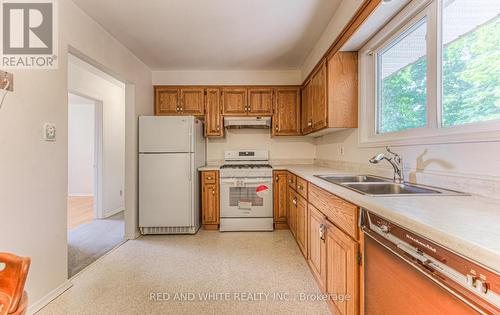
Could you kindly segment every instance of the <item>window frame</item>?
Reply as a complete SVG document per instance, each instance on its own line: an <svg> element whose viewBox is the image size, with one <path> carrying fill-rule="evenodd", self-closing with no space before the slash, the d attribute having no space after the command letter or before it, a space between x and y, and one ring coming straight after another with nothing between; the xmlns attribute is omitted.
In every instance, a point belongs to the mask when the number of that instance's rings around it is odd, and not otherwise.
<svg viewBox="0 0 500 315"><path fill-rule="evenodd" d="M441 38L442 34L441 20L442 0L413 0L406 6L365 44L359 51L359 69L360 85L359 89L360 111L359 124L360 128L358 136L360 145L370 147L376 146L450 143L500 141L500 119L449 126L442 126L442 55ZM410 29L426 16L427 20L427 125L419 128L412 128L394 132L378 133L378 115L379 111L378 102L378 53L390 45L395 40Z"/></svg>

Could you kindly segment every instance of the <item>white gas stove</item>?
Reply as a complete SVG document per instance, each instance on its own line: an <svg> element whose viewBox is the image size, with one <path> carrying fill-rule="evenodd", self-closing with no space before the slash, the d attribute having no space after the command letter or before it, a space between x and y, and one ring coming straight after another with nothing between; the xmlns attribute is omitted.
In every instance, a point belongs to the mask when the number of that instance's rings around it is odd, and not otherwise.
<svg viewBox="0 0 500 315"><path fill-rule="evenodd" d="M273 231L273 192L272 187L273 183L272 172L272 168L269 164L269 151L247 150L242 151L225 151L225 164L221 167L220 174L221 208L220 231Z"/></svg>

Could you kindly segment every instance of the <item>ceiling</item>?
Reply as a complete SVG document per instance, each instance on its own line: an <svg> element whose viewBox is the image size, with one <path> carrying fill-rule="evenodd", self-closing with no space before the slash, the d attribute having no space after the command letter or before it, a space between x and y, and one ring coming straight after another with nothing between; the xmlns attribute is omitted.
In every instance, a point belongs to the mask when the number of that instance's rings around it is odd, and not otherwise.
<svg viewBox="0 0 500 315"><path fill-rule="evenodd" d="M72 0L82 9L129 49L153 70L279 70L298 69L314 46L342 0L150 0L146 1L128 0Z"/></svg>

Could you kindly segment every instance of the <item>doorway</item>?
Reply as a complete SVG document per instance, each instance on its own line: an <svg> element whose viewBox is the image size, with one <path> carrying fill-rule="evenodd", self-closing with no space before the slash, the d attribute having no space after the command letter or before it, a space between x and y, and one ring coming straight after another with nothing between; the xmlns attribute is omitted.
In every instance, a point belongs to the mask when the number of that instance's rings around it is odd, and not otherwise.
<svg viewBox="0 0 500 315"><path fill-rule="evenodd" d="M77 57L70 54L68 60L68 180L68 278L72 277L114 248L124 242L125 226L124 220L125 200L124 196L125 174L125 84L119 81Z"/></svg>
<svg viewBox="0 0 500 315"><path fill-rule="evenodd" d="M102 165L101 151L102 137L102 102L72 93L68 93L68 211L68 230L75 229L81 225L89 223L93 220L102 218L102 208L100 203L101 189L100 181Z"/></svg>

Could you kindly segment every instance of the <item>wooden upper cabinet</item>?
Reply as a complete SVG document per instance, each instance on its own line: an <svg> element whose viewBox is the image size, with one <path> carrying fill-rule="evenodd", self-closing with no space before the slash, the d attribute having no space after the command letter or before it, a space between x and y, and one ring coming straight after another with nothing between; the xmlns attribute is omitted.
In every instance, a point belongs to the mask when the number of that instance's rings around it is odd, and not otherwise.
<svg viewBox="0 0 500 315"><path fill-rule="evenodd" d="M247 114L255 116L272 116L273 98L273 94L274 92L272 88L248 88L248 101Z"/></svg>
<svg viewBox="0 0 500 315"><path fill-rule="evenodd" d="M204 99L205 95L205 89L202 87L187 87L185 88L181 88L180 91L181 102L180 103L180 110L181 114L188 115L192 115L199 116L204 114L204 107L205 103Z"/></svg>
<svg viewBox="0 0 500 315"><path fill-rule="evenodd" d="M232 115L236 116L247 115L248 106L247 99L247 89L238 87L227 87L222 89L222 97L223 115Z"/></svg>
<svg viewBox="0 0 500 315"><path fill-rule="evenodd" d="M312 104L311 100L312 94L312 82L309 80L304 86L302 90L302 97L301 102L302 100L301 121L301 130L302 134L309 134L312 130Z"/></svg>
<svg viewBox="0 0 500 315"><path fill-rule="evenodd" d="M221 106L220 89L216 88L208 88L207 90L205 112L205 137L221 137L224 135L223 131L224 131L221 113Z"/></svg>
<svg viewBox="0 0 500 315"><path fill-rule="evenodd" d="M326 231L326 258L327 262L326 281L326 293L334 295L343 295L350 296L350 299L343 301L338 301L334 299L329 299L328 302L331 308L334 309L333 313L344 315L355 315L359 314L359 266L357 261L358 253L358 243L352 239L339 229L329 222L325 221Z"/></svg>
<svg viewBox="0 0 500 315"><path fill-rule="evenodd" d="M358 70L358 61L357 52L336 52L328 61L328 97L329 125L336 128L354 128L358 127L358 80L357 76Z"/></svg>
<svg viewBox="0 0 500 315"><path fill-rule="evenodd" d="M180 97L178 88L164 87L155 87L155 115L176 115L179 113L180 105Z"/></svg>
<svg viewBox="0 0 500 315"><path fill-rule="evenodd" d="M274 179L274 184L273 188L274 198L274 222L279 228L281 223L284 227L287 221L288 197L287 191L288 185L287 181L288 175L287 171L273 171Z"/></svg>
<svg viewBox="0 0 500 315"><path fill-rule="evenodd" d="M328 123L327 98L327 73L326 62L323 62L317 70L313 76L311 80L312 84L312 130L315 131L320 130L326 127Z"/></svg>
<svg viewBox="0 0 500 315"><path fill-rule="evenodd" d="M300 135L300 88L275 88L275 99L273 120L272 133L273 136L289 136Z"/></svg>

